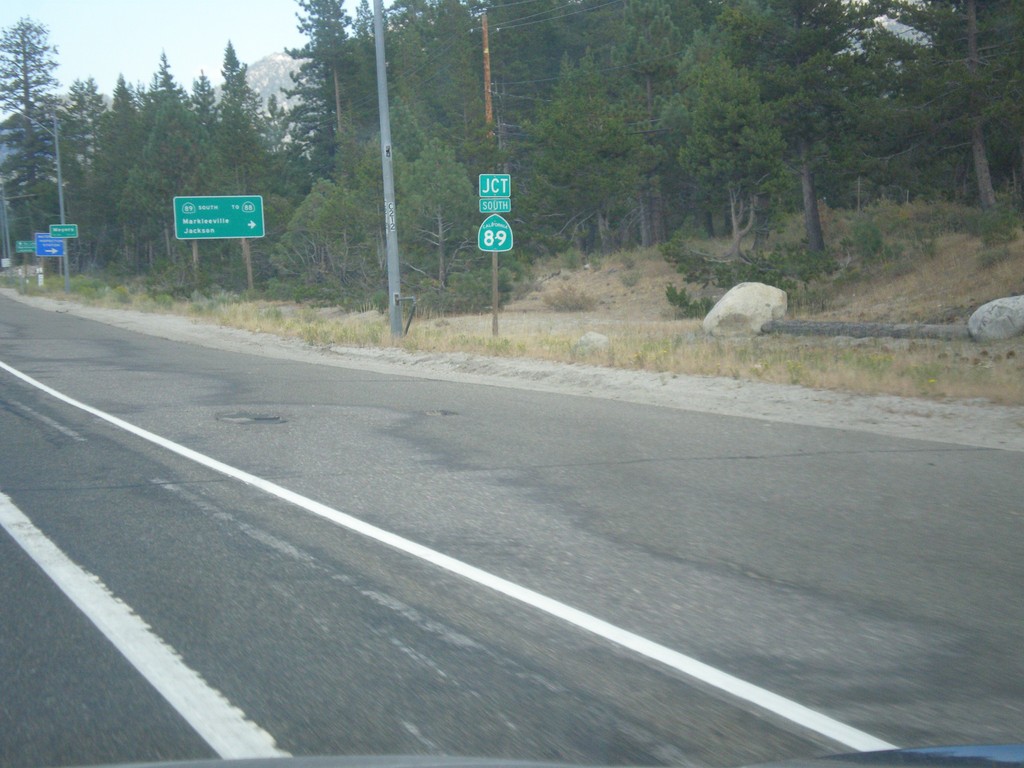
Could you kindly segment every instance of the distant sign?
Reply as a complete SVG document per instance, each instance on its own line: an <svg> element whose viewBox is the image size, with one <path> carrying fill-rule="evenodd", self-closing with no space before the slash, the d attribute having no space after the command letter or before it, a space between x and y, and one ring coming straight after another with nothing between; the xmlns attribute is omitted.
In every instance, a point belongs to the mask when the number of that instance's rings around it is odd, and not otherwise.
<svg viewBox="0 0 1024 768"><path fill-rule="evenodd" d="M54 238L67 239L78 238L78 224L61 224L59 225L49 225L49 235Z"/></svg>
<svg viewBox="0 0 1024 768"><path fill-rule="evenodd" d="M511 250L513 246L513 235L511 227L503 217L497 214L492 214L481 225L478 232L478 247L481 251L494 252L502 252Z"/></svg>
<svg viewBox="0 0 1024 768"><path fill-rule="evenodd" d="M264 236L263 196L205 196L201 197L174 197L175 237L182 240L259 238Z"/></svg>
<svg viewBox="0 0 1024 768"><path fill-rule="evenodd" d="M511 180L509 174L479 174L479 197L484 198L509 198L511 195Z"/></svg>
<svg viewBox="0 0 1024 768"><path fill-rule="evenodd" d="M16 241L16 253L35 253L35 241Z"/></svg>
<svg viewBox="0 0 1024 768"><path fill-rule="evenodd" d="M52 237L47 233L35 233L35 255L41 257L64 257L64 240Z"/></svg>

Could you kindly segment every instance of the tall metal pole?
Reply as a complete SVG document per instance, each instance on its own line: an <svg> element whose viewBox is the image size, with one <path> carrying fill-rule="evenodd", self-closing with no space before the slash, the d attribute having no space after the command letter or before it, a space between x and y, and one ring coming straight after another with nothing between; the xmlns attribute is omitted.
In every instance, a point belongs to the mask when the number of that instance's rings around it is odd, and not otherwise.
<svg viewBox="0 0 1024 768"><path fill-rule="evenodd" d="M63 189L62 170L60 155L59 136L58 119L55 113L53 119L57 173L58 196L60 213L60 221L61 225L66 225ZM62 260L64 271L64 293L70 293L69 270L69 258L67 242L68 241L64 240L64 253Z"/></svg>
<svg viewBox="0 0 1024 768"><path fill-rule="evenodd" d="M374 0L374 31L376 58L376 70L380 121L382 165L385 211L385 233L387 254L389 309L390 324L392 336L401 337L403 333L400 299L400 270L398 249L393 168L393 152L391 142L390 119L388 98L382 0Z"/></svg>

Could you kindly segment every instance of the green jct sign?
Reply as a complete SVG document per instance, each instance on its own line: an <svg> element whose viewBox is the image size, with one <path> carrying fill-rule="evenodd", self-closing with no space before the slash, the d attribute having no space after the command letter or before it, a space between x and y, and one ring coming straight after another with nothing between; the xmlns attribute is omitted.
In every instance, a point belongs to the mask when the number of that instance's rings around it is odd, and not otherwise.
<svg viewBox="0 0 1024 768"><path fill-rule="evenodd" d="M482 198L506 198L511 196L511 180L509 174L479 174L479 196Z"/></svg>
<svg viewBox="0 0 1024 768"><path fill-rule="evenodd" d="M174 197L175 237L182 240L259 238L264 236L263 196L204 196L200 197Z"/></svg>

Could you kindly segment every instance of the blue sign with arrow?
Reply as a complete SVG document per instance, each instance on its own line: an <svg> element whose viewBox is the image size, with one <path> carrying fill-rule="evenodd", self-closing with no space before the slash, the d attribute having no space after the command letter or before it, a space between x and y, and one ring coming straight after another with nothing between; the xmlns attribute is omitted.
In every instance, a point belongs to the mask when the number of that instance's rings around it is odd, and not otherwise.
<svg viewBox="0 0 1024 768"><path fill-rule="evenodd" d="M35 233L35 255L41 257L62 257L65 255L64 240L52 237L47 233Z"/></svg>

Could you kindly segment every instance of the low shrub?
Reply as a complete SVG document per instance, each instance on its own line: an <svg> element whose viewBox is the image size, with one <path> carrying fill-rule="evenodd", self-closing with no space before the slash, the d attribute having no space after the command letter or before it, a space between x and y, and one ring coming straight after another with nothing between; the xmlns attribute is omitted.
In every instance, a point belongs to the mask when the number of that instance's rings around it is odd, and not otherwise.
<svg viewBox="0 0 1024 768"><path fill-rule="evenodd" d="M575 312L592 310L596 305L596 300L584 291L569 285L560 286L556 291L544 295L543 300L548 307L557 312Z"/></svg>

